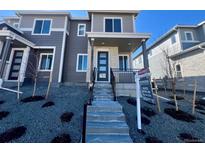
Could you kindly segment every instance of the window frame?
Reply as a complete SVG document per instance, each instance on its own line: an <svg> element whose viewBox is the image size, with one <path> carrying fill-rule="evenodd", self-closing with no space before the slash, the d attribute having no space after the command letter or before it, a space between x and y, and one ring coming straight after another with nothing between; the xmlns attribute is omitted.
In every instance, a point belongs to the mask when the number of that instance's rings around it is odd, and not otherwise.
<svg viewBox="0 0 205 154"><path fill-rule="evenodd" d="M123 21L122 17L104 17L103 26L103 32L108 33L123 33ZM112 23L113 23L114 19L120 19L121 23L120 27L121 25L121 32L114 32L114 24L112 24L112 31L113 32L106 32L106 24L105 26L106 22L105 23L106 19L112 19Z"/></svg>
<svg viewBox="0 0 205 154"><path fill-rule="evenodd" d="M120 68L120 62L119 57L122 56L123 58L123 70L121 71L127 71L125 70L130 68L130 64L129 55L127 54L120 54L118 55L119 65L119 70ZM127 57L127 68L126 69L124 68L125 62L124 61L124 57Z"/></svg>
<svg viewBox="0 0 205 154"><path fill-rule="evenodd" d="M84 23L78 23L77 34L78 37L84 37L86 34L86 24ZM80 30L80 26L84 26L84 34L82 35L79 34Z"/></svg>
<svg viewBox="0 0 205 154"><path fill-rule="evenodd" d="M35 18L33 23L32 34L33 35L50 35L51 34L52 22L53 20L50 18ZM41 29L41 33L34 33L36 24L36 20L37 22L38 20L42 20L44 24L45 19L46 20L49 20L50 22L49 33L42 33L42 31Z"/></svg>
<svg viewBox="0 0 205 154"><path fill-rule="evenodd" d="M190 42L195 41L194 36L192 31L184 31L185 38L185 42L186 41ZM187 37L187 35L188 33L192 35L191 36L192 40L188 40Z"/></svg>
<svg viewBox="0 0 205 154"><path fill-rule="evenodd" d="M88 70L88 54L86 53L78 53L77 55L76 68L76 72L87 72ZM85 70L80 70L78 69L79 63L79 57L81 56L87 56L87 69ZM83 66L84 62L83 64L84 60L84 59L83 57L82 64ZM84 67L82 67L82 68L83 68Z"/></svg>
<svg viewBox="0 0 205 154"><path fill-rule="evenodd" d="M43 72L51 72L53 70L54 58L54 54L52 53L40 53L39 60L38 71ZM47 56L47 59L49 55L52 55L52 58L51 69L41 69L42 56L45 55Z"/></svg>

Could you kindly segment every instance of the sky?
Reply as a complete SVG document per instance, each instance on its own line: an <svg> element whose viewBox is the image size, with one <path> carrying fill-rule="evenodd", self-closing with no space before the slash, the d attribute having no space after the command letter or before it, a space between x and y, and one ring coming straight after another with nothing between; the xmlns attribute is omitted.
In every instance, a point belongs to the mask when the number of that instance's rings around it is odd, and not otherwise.
<svg viewBox="0 0 205 154"><path fill-rule="evenodd" d="M137 17L136 22L136 31L138 32L151 33L151 37L148 41L147 43L147 47L148 47L162 35L172 28L173 27L178 24L187 25L192 25L197 24L205 20L205 11L191 11L193 10L182 11L168 10L170 11L164 10L142 10L144 11L140 11L140 13ZM8 16L12 16L15 15L15 11L0 11L0 20L4 17ZM87 16L87 12L85 11L80 11L76 10L74 11L68 11L74 16ZM134 55L136 55L139 53L140 49L136 51Z"/></svg>

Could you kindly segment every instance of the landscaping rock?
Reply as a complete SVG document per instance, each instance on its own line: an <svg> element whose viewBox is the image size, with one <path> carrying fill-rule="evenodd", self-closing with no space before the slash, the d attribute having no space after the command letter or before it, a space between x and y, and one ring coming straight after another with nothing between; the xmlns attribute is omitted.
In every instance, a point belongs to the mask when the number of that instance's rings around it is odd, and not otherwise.
<svg viewBox="0 0 205 154"><path fill-rule="evenodd" d="M42 109L43 108L55 105L54 102L50 101L48 102L46 102L46 103L42 105Z"/></svg>
<svg viewBox="0 0 205 154"><path fill-rule="evenodd" d="M129 104L136 106L136 99L134 98L128 98L127 101Z"/></svg>
<svg viewBox="0 0 205 154"><path fill-rule="evenodd" d="M51 142L52 143L71 143L71 139L69 134L62 134L54 138Z"/></svg>
<svg viewBox="0 0 205 154"><path fill-rule="evenodd" d="M142 113L147 116L150 117L157 115L156 114L156 112L151 108L147 107L143 107L142 109Z"/></svg>
<svg viewBox="0 0 205 154"><path fill-rule="evenodd" d="M61 122L70 122L74 114L71 112L66 112L62 114L60 118L61 120Z"/></svg>
<svg viewBox="0 0 205 154"><path fill-rule="evenodd" d="M25 98L21 100L21 101L25 103L39 101L43 100L46 98L43 96L31 96L26 98Z"/></svg>
<svg viewBox="0 0 205 154"><path fill-rule="evenodd" d="M5 111L1 111L0 114L0 120L1 120L9 115L9 112Z"/></svg>
<svg viewBox="0 0 205 154"><path fill-rule="evenodd" d="M191 134L187 133L180 133L178 137L178 138L187 143L201 143L201 141L197 138L192 136Z"/></svg>
<svg viewBox="0 0 205 154"><path fill-rule="evenodd" d="M2 104L6 101L1 100L0 103L1 104Z"/></svg>
<svg viewBox="0 0 205 154"><path fill-rule="evenodd" d="M145 138L145 142L148 143L162 143L162 141L156 137L150 136L149 136Z"/></svg>
<svg viewBox="0 0 205 154"><path fill-rule="evenodd" d="M26 127L22 126L18 127L12 128L1 134L0 135L0 143L4 143L9 142L12 140L19 138L24 134L25 134L26 130Z"/></svg>

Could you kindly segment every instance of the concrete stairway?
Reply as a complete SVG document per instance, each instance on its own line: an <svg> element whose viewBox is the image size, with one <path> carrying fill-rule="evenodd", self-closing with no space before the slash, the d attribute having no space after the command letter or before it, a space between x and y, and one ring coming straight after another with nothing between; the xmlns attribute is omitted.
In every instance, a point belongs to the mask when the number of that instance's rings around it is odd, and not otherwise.
<svg viewBox="0 0 205 154"><path fill-rule="evenodd" d="M88 106L87 114L86 135L86 142L89 143L131 143L132 141L129 135L129 128L126 123L125 119L125 115L123 114L121 105L116 101L113 101L113 96L112 89L110 84L99 84L97 83L94 88L94 101L92 102L92 106Z"/></svg>

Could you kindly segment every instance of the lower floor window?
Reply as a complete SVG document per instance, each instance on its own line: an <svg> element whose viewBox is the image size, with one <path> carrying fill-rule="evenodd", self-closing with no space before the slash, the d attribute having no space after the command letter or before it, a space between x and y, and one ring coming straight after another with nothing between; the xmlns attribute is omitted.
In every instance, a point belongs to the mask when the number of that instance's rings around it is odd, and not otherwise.
<svg viewBox="0 0 205 154"><path fill-rule="evenodd" d="M127 70L128 68L128 56L127 55L125 56L119 56L119 69L122 70Z"/></svg>
<svg viewBox="0 0 205 154"><path fill-rule="evenodd" d="M176 75L178 78L182 78L181 66L182 65L178 64L176 66Z"/></svg>
<svg viewBox="0 0 205 154"><path fill-rule="evenodd" d="M53 55L54 54L48 53L42 53L40 56L40 70L46 71L50 71L52 67Z"/></svg>
<svg viewBox="0 0 205 154"><path fill-rule="evenodd" d="M86 72L87 70L87 64L88 60L87 56L88 58L87 54L78 54L77 57L77 66L76 71L79 72Z"/></svg>

